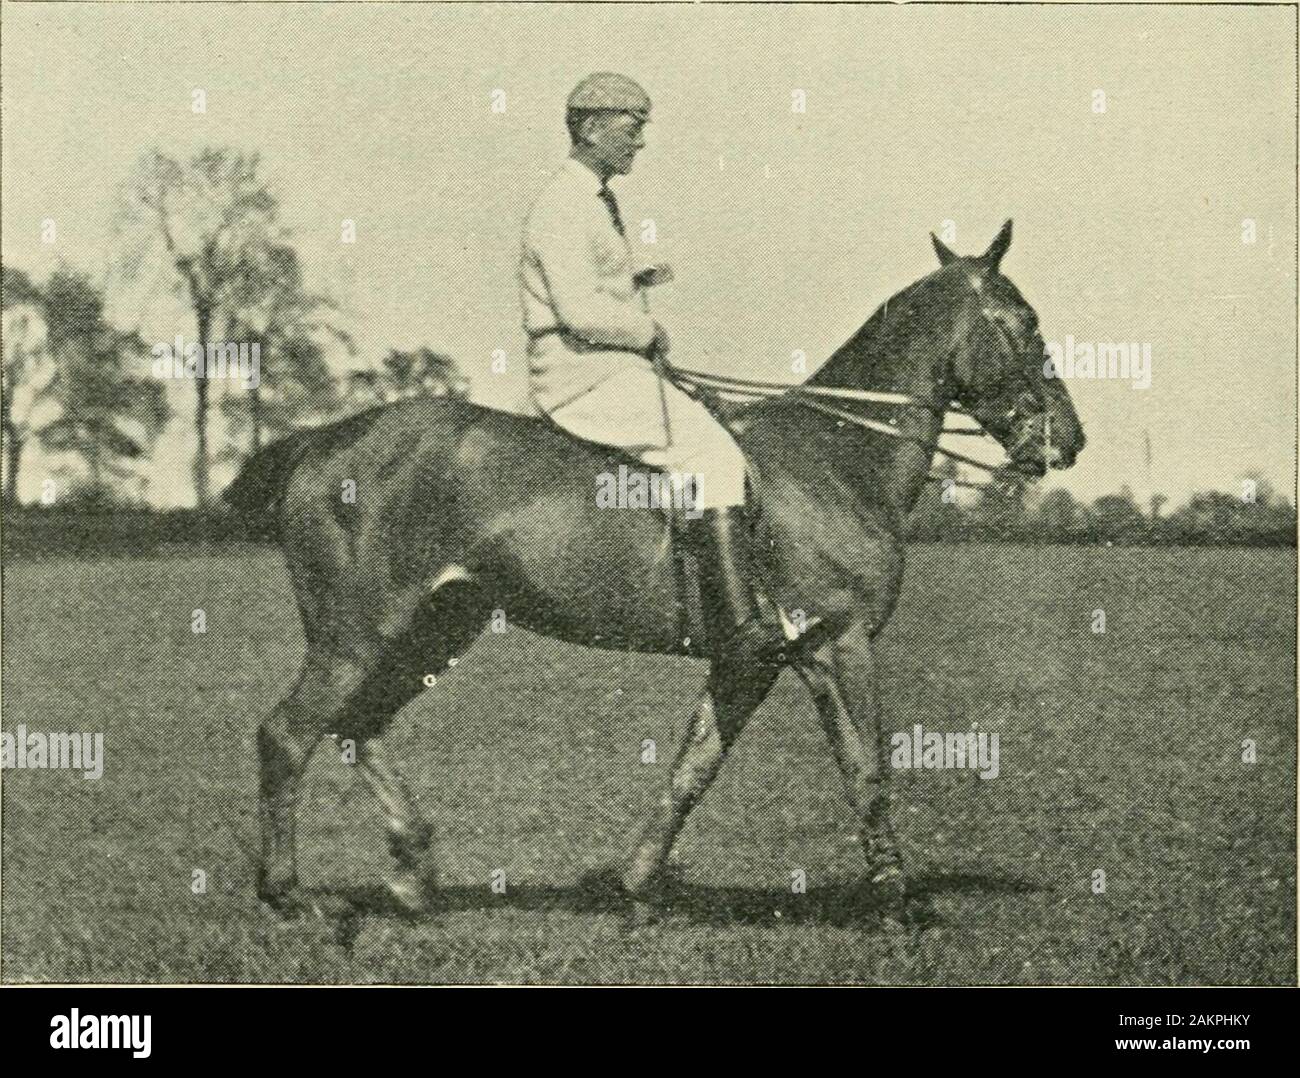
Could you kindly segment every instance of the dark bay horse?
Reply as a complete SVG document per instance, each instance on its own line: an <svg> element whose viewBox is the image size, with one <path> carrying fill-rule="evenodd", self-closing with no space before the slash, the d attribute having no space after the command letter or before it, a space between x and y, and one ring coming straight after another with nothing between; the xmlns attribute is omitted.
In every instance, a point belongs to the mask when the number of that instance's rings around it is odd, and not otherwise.
<svg viewBox="0 0 1300 1078"><path fill-rule="evenodd" d="M688 812L711 784L732 742L779 676L779 664L738 671L734 657L704 638L683 638L677 574L668 550L663 512L597 507L598 476L630 461L613 451L576 441L542 422L448 399L411 399L373 409L329 426L298 432L254 455L225 495L236 508L270 521L284 550L308 645L300 678L259 729L261 829L259 896L286 913L304 908L295 866L295 809L301 777L313 748L327 733L356 741L359 765L386 810L389 844L399 869L388 885L407 909L420 910L432 893L431 828L383 751L380 737L398 710L472 645L492 617L576 644L653 653L706 655L712 670L672 769L670 792L652 810L619 879L628 896L644 896L653 886ZM1071 464L1085 440L1064 383L1044 375L1045 348L1034 311L998 267L1011 239L1009 221L983 256L958 257L935 238L941 268L892 297L805 385L902 394L886 411L890 431L865 428L809 406L805 397L790 393L741 408L731 416L761 509L756 538L764 557L762 589L783 611L799 611L815 629L792 646L788 662L809 686L861 829L869 886L889 908L903 902L902 862L890 825L890 801L872 643L893 610L902 577L904 523L927 478L946 410L957 403L1008 451L1011 466L1033 476Z"/></svg>

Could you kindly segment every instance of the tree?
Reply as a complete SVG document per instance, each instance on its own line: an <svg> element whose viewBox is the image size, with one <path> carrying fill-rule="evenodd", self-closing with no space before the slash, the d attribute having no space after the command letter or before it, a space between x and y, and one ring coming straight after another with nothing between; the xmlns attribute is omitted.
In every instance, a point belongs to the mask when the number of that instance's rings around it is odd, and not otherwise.
<svg viewBox="0 0 1300 1078"><path fill-rule="evenodd" d="M1168 529L1176 541L1188 541L1255 545L1292 544L1295 538L1295 514L1287 500L1269 489L1266 504L1244 501L1240 494L1215 491L1194 493L1187 503L1167 518Z"/></svg>
<svg viewBox="0 0 1300 1078"><path fill-rule="evenodd" d="M47 345L55 371L43 395L58 406L58 415L38 427L35 432L43 448L51 452L69 452L82 458L89 472L92 491L102 494L107 488L106 477L124 478L131 471L122 462L139 458L165 426L170 414L164 387L155 380L131 373L133 362L143 367L149 350L138 334L119 331L104 321L102 297L85 276L62 270L56 271L44 291Z"/></svg>
<svg viewBox="0 0 1300 1078"><path fill-rule="evenodd" d="M448 356L425 346L409 351L392 349L383 360L383 383L397 396L425 395L462 397L468 394L468 381L459 371L454 361Z"/></svg>
<svg viewBox="0 0 1300 1078"><path fill-rule="evenodd" d="M277 202L258 176L259 155L222 148L201 150L185 166L155 149L143 155L125 186L116 222L119 237L125 241L118 268L129 281L152 277L151 266L193 310L199 347L206 357L217 317L241 286L249 264L258 260L258 251L274 243L280 235ZM210 503L209 382L206 377L195 377L195 419L197 445L193 466L194 493L200 507Z"/></svg>
<svg viewBox="0 0 1300 1078"><path fill-rule="evenodd" d="M228 297L227 339L237 339L258 347L260 377L241 394L226 393L221 406L235 435L248 430L251 453L261 448L265 432L285 433L305 414L326 414L338 408L337 388L325 357L325 339L341 343L351 355L356 351L352 338L332 320L338 307L325 296L310 292L306 287L297 252L287 244L274 243L249 251L242 260Z"/></svg>
<svg viewBox="0 0 1300 1078"><path fill-rule="evenodd" d="M1040 528L1049 538L1062 539L1070 537L1076 530L1079 523L1080 508L1077 502L1066 488L1055 488L1044 495L1038 507L1036 516Z"/></svg>
<svg viewBox="0 0 1300 1078"><path fill-rule="evenodd" d="M347 394L350 399L370 403L420 395L466 398L469 392L469 382L450 357L426 347L411 350L392 349L384 358L378 371L353 371L348 379Z"/></svg>
<svg viewBox="0 0 1300 1078"><path fill-rule="evenodd" d="M1090 514L1093 526L1099 538L1120 541L1131 541L1140 537L1145 530L1146 520L1137 505L1129 488L1123 487L1120 494L1104 495L1096 499L1092 504Z"/></svg>
<svg viewBox="0 0 1300 1078"><path fill-rule="evenodd" d="M981 491L975 510L976 520L985 527L991 529L1004 539L1011 537L1022 529L1026 516L1026 499L1028 479L1024 474L1009 466L1004 466L991 474L988 482Z"/></svg>
<svg viewBox="0 0 1300 1078"><path fill-rule="evenodd" d="M950 458L944 457L936 461L932 471L932 480L924 486L909 516L909 529L912 538L930 541L951 538L961 526L963 516L961 507L957 501L957 493L961 480L956 462Z"/></svg>
<svg viewBox="0 0 1300 1078"><path fill-rule="evenodd" d="M1240 487L1243 493L1243 502L1247 483L1252 484L1253 496L1253 504L1265 509L1271 506L1277 496L1276 491L1272 483L1257 470L1250 470L1242 475Z"/></svg>
<svg viewBox="0 0 1300 1078"><path fill-rule="evenodd" d="M33 425L48 394L53 368L49 358L43 296L27 275L18 269L0 266L0 293L3 309L4 370L0 376L0 433L4 437L4 472L3 501L9 505L16 505L22 453L33 434Z"/></svg>

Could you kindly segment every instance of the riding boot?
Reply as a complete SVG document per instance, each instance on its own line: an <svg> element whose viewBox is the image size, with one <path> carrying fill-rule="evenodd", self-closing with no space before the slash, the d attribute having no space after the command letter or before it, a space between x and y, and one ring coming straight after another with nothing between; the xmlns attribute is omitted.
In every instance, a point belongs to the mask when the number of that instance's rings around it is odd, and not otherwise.
<svg viewBox="0 0 1300 1078"><path fill-rule="evenodd" d="M705 511L697 522L695 547L699 556L701 595L705 626L714 648L728 647L740 650L757 662L780 662L789 642L780 627L761 618L750 582L753 574L743 509L739 506Z"/></svg>

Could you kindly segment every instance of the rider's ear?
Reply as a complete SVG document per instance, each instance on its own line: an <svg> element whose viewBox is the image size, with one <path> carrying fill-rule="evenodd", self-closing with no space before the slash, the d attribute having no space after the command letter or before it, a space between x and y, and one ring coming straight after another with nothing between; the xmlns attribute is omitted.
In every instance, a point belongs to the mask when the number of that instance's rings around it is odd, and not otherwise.
<svg viewBox="0 0 1300 1078"><path fill-rule="evenodd" d="M941 266L946 266L951 262L955 260L958 256L949 248L931 231L930 236Z"/></svg>
<svg viewBox="0 0 1300 1078"><path fill-rule="evenodd" d="M997 272L1001 261L1010 245L1012 234L1012 221L1008 218L986 252L980 256L979 261L992 271Z"/></svg>

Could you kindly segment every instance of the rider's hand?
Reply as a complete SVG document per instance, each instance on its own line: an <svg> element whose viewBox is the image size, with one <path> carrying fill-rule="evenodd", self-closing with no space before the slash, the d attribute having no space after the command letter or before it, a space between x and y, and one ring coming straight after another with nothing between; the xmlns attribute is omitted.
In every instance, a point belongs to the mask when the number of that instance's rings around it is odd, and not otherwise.
<svg viewBox="0 0 1300 1078"><path fill-rule="evenodd" d="M638 288L648 288L665 284L670 282L675 278L671 266L666 263L657 263L643 268L634 275L634 282Z"/></svg>
<svg viewBox="0 0 1300 1078"><path fill-rule="evenodd" d="M652 354L656 353L662 356L667 356L670 348L670 341L669 336L666 330L661 324L656 321L654 325L655 329L654 337L650 349Z"/></svg>

